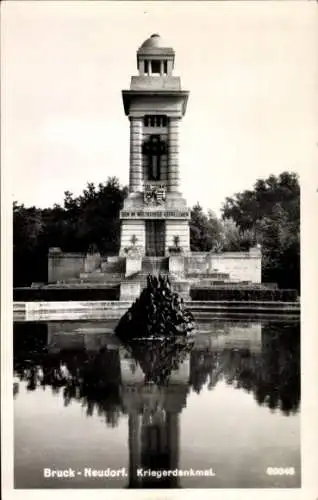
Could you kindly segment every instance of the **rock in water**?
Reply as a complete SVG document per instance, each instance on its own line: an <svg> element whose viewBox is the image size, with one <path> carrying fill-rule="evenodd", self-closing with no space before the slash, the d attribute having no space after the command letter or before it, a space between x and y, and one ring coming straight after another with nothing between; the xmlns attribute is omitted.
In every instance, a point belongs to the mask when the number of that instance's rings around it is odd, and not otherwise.
<svg viewBox="0 0 318 500"><path fill-rule="evenodd" d="M170 282L168 277L159 276L159 277L149 275L147 278L147 285L143 290L138 298L120 320L114 332L123 340L128 340L136 338L168 338L180 336L188 336L194 333L195 327L194 319L192 314L185 306L182 298L171 290Z"/></svg>

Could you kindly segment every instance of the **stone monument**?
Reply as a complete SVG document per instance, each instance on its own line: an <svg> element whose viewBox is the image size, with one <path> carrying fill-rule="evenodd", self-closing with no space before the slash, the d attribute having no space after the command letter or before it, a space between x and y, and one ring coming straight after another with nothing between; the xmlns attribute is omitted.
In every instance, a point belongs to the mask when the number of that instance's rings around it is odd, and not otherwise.
<svg viewBox="0 0 318 500"><path fill-rule="evenodd" d="M153 34L143 42L137 51L137 76L132 76L129 90L122 90L124 111L129 120L130 132L129 193L120 212L121 232L119 256L102 256L95 252L84 254L67 254L58 249L50 249L48 261L48 279L49 285L95 288L106 287L119 291L118 296L121 301L136 300L145 284L148 273L169 275L173 290L186 299L190 299L190 290L200 287L244 285L261 283L261 249L253 248L246 252L190 252L190 211L180 189L179 162L179 127L186 112L189 92L181 89L181 78L174 75L175 51L157 34Z"/></svg>
<svg viewBox="0 0 318 500"><path fill-rule="evenodd" d="M181 89L181 79L173 74L175 51L166 44L158 34L152 34L140 47L137 52L137 67L139 74L131 78L130 89L122 92L125 113L128 117L130 126L129 194L120 215L121 221L121 240L120 255L125 256L132 240L136 240L136 247L142 256L160 257L169 256L169 248L173 248L177 240L180 250L184 253L190 253L189 223L190 213L185 200L180 191L179 164L179 125L186 111L189 92Z"/></svg>

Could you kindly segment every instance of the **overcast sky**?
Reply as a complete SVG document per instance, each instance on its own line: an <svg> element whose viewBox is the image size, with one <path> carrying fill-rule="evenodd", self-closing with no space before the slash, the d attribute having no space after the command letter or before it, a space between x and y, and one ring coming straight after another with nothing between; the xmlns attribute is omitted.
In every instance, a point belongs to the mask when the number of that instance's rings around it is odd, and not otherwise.
<svg viewBox="0 0 318 500"><path fill-rule="evenodd" d="M27 205L48 206L62 202L66 189L78 195L88 182L105 182L108 176L117 175L123 184L128 184L129 162L129 122L123 111L121 90L129 88L131 75L137 74L136 50L150 34L159 33L176 51L175 74L181 76L183 89L190 91L187 113L180 127L180 172L183 192L190 205L199 200L204 207L218 212L225 197L251 187L257 179L288 170L303 174L312 160L315 145L313 96L317 91L317 19L314 2L194 2L65 2L8 2L2 9L2 102L5 171L11 175L11 198Z"/></svg>

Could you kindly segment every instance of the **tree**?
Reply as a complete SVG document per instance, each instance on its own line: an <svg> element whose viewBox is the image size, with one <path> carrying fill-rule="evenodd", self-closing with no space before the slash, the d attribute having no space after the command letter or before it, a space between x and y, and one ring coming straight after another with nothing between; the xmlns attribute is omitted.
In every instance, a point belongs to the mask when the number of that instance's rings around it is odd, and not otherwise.
<svg viewBox="0 0 318 500"><path fill-rule="evenodd" d="M263 281L277 282L282 287L292 287L300 290L300 188L298 178L295 173L284 172L277 177L271 175L265 180L259 180L255 183L254 190L245 191L241 193L237 193L232 197L226 199L222 209L222 217L224 221L232 219L242 231L250 230L254 235L254 240L262 245L263 263Z"/></svg>
<svg viewBox="0 0 318 500"><path fill-rule="evenodd" d="M222 209L222 218L227 219L231 218L242 230L251 229L257 232L258 228L258 224L264 217L271 216L273 206L278 204L285 210L290 213L292 217L299 220L299 211L300 189L298 178L295 173L284 172L277 177L273 175L269 176L266 180L257 180L253 190L246 190L241 193L237 193L232 197L227 197Z"/></svg>
<svg viewBox="0 0 318 500"><path fill-rule="evenodd" d="M191 210L190 229L190 243L191 251L209 251L219 245L221 241L222 228L222 224L210 209L207 216L198 202Z"/></svg>
<svg viewBox="0 0 318 500"><path fill-rule="evenodd" d="M20 286L28 284L32 281L36 281L40 279L43 270L44 262L41 253L39 242L44 230L44 226L42 218L41 210L34 207L27 208L15 202L13 204L13 278L15 286Z"/></svg>
<svg viewBox="0 0 318 500"><path fill-rule="evenodd" d="M88 183L81 196L75 197L69 192L65 193L64 207L67 213L72 239L67 241L67 249L74 251L87 251L90 245L93 244L98 248L101 253L116 253L119 249L120 226L119 213L123 205L123 201L127 194L127 189L120 186L117 178L113 177L108 179L106 184L100 184L96 187L93 183Z"/></svg>
<svg viewBox="0 0 318 500"><path fill-rule="evenodd" d="M274 205L271 217L264 217L260 224L260 240L263 250L263 280L275 282L286 288L295 288L300 291L300 233L299 220L291 220L291 214L279 205Z"/></svg>
<svg viewBox="0 0 318 500"><path fill-rule="evenodd" d="M231 252L238 251L246 251L250 249L255 243L254 233L251 229L241 230L239 227L234 221L233 219L225 219L222 224L223 228L223 233L222 250Z"/></svg>
<svg viewBox="0 0 318 500"><path fill-rule="evenodd" d="M121 187L116 177L111 177L105 184L101 183L96 187L93 183L89 183L81 195L76 197L66 190L63 207L55 204L53 208L39 209L33 207L27 208L15 202L13 208L14 278L14 286L27 286L36 281L47 282L47 256L49 247L60 247L63 251L86 252L93 245L103 254L117 253L119 249L120 228L119 212L122 207L124 199L127 193L127 188Z"/></svg>

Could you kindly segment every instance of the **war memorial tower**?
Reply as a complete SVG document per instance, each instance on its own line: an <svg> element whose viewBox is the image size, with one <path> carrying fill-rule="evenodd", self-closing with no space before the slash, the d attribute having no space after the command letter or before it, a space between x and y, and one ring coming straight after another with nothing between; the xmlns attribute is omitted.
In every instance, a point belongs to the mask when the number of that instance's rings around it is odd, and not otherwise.
<svg viewBox="0 0 318 500"><path fill-rule="evenodd" d="M244 252L191 252L189 227L190 211L180 189L179 162L179 131L181 122L186 112L189 92L181 89L181 79L173 74L175 57L175 51L157 34L152 34L137 50L137 75L131 77L130 89L122 91L124 110L129 122L130 132L129 193L120 212L121 228L119 255L101 255L98 251L85 254L64 252L59 248L50 248L48 258L48 283L62 286L97 288L102 285L117 292L120 301L134 300L145 285L147 274L169 274L175 290L186 299L190 299L190 291L199 286L206 288L222 284L261 283L261 251L257 247Z"/></svg>
<svg viewBox="0 0 318 500"><path fill-rule="evenodd" d="M162 257L169 255L169 249L178 246L183 254L190 252L189 222L190 212L180 190L179 163L179 127L186 110L189 92L181 90L181 79L173 74L175 55L174 50L166 44L158 34L152 34L140 47L137 52L137 63L138 75L131 78L130 89L122 92L125 115L129 118L130 132L129 194L120 213L121 223L121 236L120 255L124 256L133 242L142 256Z"/></svg>

